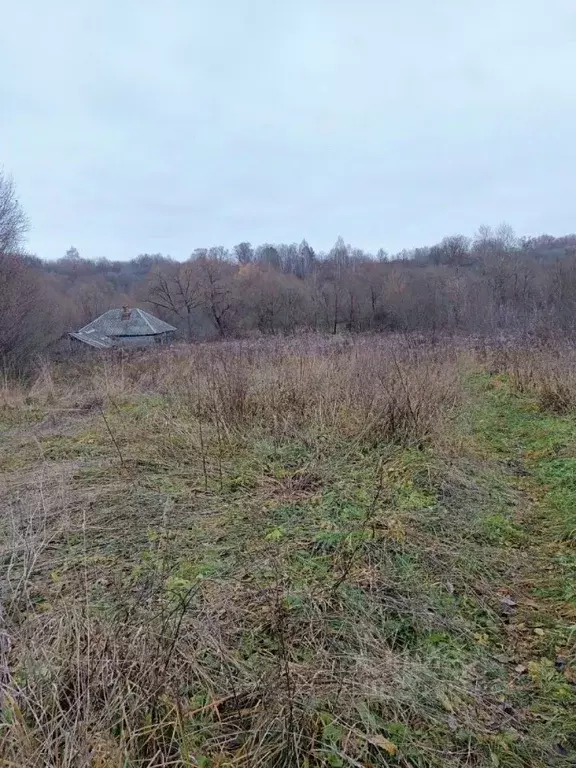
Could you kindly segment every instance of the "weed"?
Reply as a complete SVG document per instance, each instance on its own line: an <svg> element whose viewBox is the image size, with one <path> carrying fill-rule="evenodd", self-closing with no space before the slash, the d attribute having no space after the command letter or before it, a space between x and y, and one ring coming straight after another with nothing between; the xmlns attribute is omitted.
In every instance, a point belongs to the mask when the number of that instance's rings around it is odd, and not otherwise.
<svg viewBox="0 0 576 768"><path fill-rule="evenodd" d="M574 556L574 420L571 404L551 409L539 394L541 370L541 352L523 350L498 356L486 349L480 361L468 349L416 346L376 337L340 344L315 338L258 345L229 343L148 352L121 360L106 359L51 367L27 392L10 390L9 448L2 454L0 536L0 682L1 686L0 761L33 767L192 766L376 766L567 766L574 763ZM55 419L38 422L28 414L50 407Z"/></svg>

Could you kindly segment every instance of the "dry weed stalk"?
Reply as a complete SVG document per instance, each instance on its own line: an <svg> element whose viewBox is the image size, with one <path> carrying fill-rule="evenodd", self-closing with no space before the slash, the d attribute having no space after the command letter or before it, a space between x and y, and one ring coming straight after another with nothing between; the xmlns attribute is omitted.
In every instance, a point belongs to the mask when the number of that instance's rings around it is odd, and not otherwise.
<svg viewBox="0 0 576 768"><path fill-rule="evenodd" d="M491 351L489 357L489 369L494 372L506 374L513 388L518 392L534 396L543 410L559 413L565 413L576 407L576 350L565 342L541 347L526 348L515 346L503 347Z"/></svg>
<svg viewBox="0 0 576 768"><path fill-rule="evenodd" d="M38 493L34 515L14 512L10 542L2 549L4 625L0 625L0 676L5 714L0 730L0 756L9 765L93 768L236 765L250 767L326 766L330 728L342 731L347 753L334 746L333 755L343 763L385 765L387 757L360 725L357 714L366 702L400 722L407 712L426 723L433 705L421 693L460 696L463 720L472 724L477 714L461 680L440 680L434 670L382 635L382 621L393 620L440 631L445 629L413 585L402 589L389 575L403 543L382 514L383 463L359 514L335 543L328 541L326 557L315 557L316 540L292 541L291 549L320 570L332 558L325 580L314 574L305 582L284 557L284 543L253 545L268 523L260 485L253 490L257 511L244 509L242 497L228 496L230 455L260 440L281 447L294 441L310 450L306 471L336 443L343 462L367 455L391 455L406 445L414 456L444 428L460 398L459 358L451 348L406 343L400 339L310 339L177 348L51 369L50 384L38 384L32 398L50 397L98 423L108 449L106 464L88 463L85 468L99 472L87 491ZM248 534L249 551L222 542L220 571L194 570L196 562L181 562L180 541L221 501L231 509L223 527L206 517L205 537L195 539L199 561L222 538ZM113 536L130 548L133 527L150 528L150 543L134 562L106 551ZM424 539L423 551L439 575L455 555L457 531L440 548ZM124 468L151 463L151 483L169 481L160 492L143 482L127 484ZM535 374L517 364L519 385L532 386ZM170 475L170 468L186 469L192 490ZM187 492L176 519L171 494ZM113 398L114 407L100 413L102 392ZM275 488L286 488L295 476L278 476ZM482 692L484 712L499 710ZM448 729L449 714L434 715ZM314 534L332 533L331 521Z"/></svg>

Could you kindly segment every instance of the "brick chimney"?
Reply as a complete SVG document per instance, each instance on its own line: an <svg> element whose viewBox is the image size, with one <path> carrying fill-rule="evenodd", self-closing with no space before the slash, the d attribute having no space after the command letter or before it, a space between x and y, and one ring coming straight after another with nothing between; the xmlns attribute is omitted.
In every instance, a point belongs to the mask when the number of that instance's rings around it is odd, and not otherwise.
<svg viewBox="0 0 576 768"><path fill-rule="evenodd" d="M121 319L124 321L130 319L130 310L127 306L123 306L122 309Z"/></svg>

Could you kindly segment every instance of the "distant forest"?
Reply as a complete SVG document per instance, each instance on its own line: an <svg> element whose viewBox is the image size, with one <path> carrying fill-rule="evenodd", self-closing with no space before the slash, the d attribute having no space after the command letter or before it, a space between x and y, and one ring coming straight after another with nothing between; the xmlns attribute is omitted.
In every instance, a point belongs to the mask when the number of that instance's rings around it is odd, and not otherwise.
<svg viewBox="0 0 576 768"><path fill-rule="evenodd" d="M290 244L239 244L230 250L220 246L194 249L189 259L181 263L161 254L142 254L126 261L88 260L73 246L57 261L45 261L22 251L27 221L17 202L13 182L0 173L0 356L5 364L20 365L51 348L66 332L78 329L109 308L125 305L144 307L177 327L181 338L196 341L259 334L284 334L312 330L326 333L382 331L490 335L509 333L530 335L573 334L576 329L576 234L560 236L517 237L509 226L481 227L471 239L461 234L447 236L439 243L398 253L369 253L346 243L340 236L328 252L317 251L305 240Z"/></svg>

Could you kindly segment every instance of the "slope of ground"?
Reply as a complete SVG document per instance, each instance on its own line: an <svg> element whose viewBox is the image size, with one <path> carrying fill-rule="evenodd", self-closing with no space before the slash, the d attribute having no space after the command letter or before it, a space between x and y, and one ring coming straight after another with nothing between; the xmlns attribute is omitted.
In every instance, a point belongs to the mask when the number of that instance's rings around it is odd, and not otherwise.
<svg viewBox="0 0 576 768"><path fill-rule="evenodd" d="M25 400L7 400L0 414L0 559L2 590L0 765L37 766L451 766L569 766L576 761L575 580L576 423L572 413L546 414L532 394L515 392L510 374L489 374L466 352L391 349L361 345L242 354L195 352L192 360L117 361L79 371L56 372Z"/></svg>

